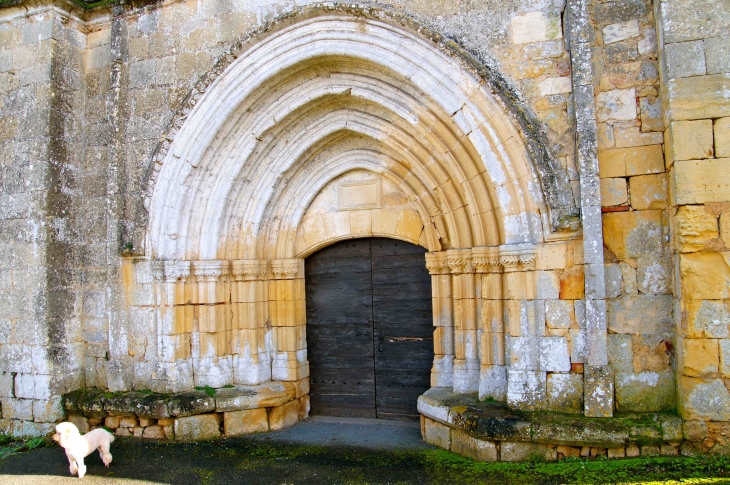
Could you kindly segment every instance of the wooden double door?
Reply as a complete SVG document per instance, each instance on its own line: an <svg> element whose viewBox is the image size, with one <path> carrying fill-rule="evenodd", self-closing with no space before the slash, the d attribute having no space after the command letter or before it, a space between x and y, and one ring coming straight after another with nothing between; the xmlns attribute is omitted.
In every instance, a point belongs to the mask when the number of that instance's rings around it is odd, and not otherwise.
<svg viewBox="0 0 730 485"><path fill-rule="evenodd" d="M434 357L431 294L431 279L425 264L425 249L406 242L384 238L365 238L339 242L323 249L307 258L305 266L306 282L307 339L310 380L311 413L317 415L395 419L403 420L418 419L417 398L430 387L430 373Z"/></svg>

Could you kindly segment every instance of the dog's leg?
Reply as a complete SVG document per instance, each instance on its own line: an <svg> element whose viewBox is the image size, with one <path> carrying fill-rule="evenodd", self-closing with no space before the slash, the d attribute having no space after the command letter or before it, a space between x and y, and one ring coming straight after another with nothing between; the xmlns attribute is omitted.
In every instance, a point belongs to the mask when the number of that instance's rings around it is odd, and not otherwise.
<svg viewBox="0 0 730 485"><path fill-rule="evenodd" d="M67 451L66 453L68 461L69 461L69 470L71 475L75 475L78 471L78 467L77 467L75 458Z"/></svg>
<svg viewBox="0 0 730 485"><path fill-rule="evenodd" d="M78 477L82 479L86 472L86 467L83 461L83 459L80 459L78 463Z"/></svg>
<svg viewBox="0 0 730 485"><path fill-rule="evenodd" d="M104 464L104 465L108 467L111 462L113 457L109 451L109 445L107 442L106 444L102 444L98 449L100 454L100 456Z"/></svg>

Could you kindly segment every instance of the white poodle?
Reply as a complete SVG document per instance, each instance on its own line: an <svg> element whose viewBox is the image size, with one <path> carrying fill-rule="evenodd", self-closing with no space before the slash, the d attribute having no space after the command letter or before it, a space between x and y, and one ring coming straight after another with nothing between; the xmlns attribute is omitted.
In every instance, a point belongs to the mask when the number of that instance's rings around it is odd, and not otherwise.
<svg viewBox="0 0 730 485"><path fill-rule="evenodd" d="M84 458L90 454L96 449L98 449L102 460L105 466L109 466L112 461L112 456L110 452L110 445L115 439L113 435L104 429L100 428L93 430L82 436L77 427L72 423L68 422L64 422L56 425L56 433L53 437L65 450L70 466L69 468L72 475L77 473L80 479L86 474L86 467L84 464Z"/></svg>

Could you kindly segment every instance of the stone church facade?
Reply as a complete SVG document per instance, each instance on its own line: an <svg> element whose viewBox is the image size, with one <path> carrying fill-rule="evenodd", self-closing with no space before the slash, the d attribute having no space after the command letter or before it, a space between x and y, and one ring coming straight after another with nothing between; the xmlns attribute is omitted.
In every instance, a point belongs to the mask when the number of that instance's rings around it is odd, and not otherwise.
<svg viewBox="0 0 730 485"><path fill-rule="evenodd" d="M327 360L327 345L313 346L309 258L335 244L367 238L388 238L424 248L433 326L429 389L413 399L426 441L483 460L517 460L538 452L546 456L726 453L730 450L730 4L727 0L510 0L393 0L347 4L280 0L68 1L0 1L0 295L0 432L21 436L43 435L67 415L83 428L105 424L121 435L189 439L281 429L305 418L317 397L313 347ZM407 278L395 284L410 292Z"/></svg>

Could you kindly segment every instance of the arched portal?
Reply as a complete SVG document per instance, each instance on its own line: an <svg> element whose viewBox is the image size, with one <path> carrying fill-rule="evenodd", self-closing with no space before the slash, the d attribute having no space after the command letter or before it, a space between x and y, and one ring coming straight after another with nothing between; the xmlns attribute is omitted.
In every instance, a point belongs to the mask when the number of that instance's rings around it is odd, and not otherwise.
<svg viewBox="0 0 730 485"><path fill-rule="evenodd" d="M171 389L184 389L192 385L256 384L269 380L297 382L297 394L307 394L309 371L306 340L304 258L321 248L341 240L364 237L389 237L428 248L427 266L432 276L434 345L431 385L505 399L508 384L500 273L526 288L516 299L525 301L526 309L517 307L516 318L537 318L529 306L534 294L536 247L555 231L556 221L575 212L565 173L548 155L539 139L524 130L529 120L495 90L495 86L473 68L475 60L454 52L379 12L355 17L343 11L309 11L237 47L223 59L220 75L206 77L192 93L156 156L149 178L145 248L159 282L158 353L161 382ZM545 371L525 347L542 341L541 322L535 320L513 339L515 369L515 396L544 392ZM555 344L567 352L566 337L549 337L561 340Z"/></svg>

